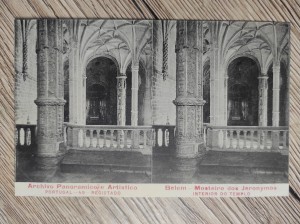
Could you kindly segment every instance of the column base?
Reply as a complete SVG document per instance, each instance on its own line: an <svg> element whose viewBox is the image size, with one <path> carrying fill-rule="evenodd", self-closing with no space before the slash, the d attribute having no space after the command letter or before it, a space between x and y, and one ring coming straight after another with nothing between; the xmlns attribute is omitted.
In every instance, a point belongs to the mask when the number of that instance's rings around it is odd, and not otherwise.
<svg viewBox="0 0 300 224"><path fill-rule="evenodd" d="M40 152L36 155L35 160L35 165L36 169L33 175L35 180L41 182L47 181L47 180L52 178L60 168L60 164L66 152L65 148L63 143L60 143L59 146L58 152L54 153L55 152L47 153L42 153Z"/></svg>
<svg viewBox="0 0 300 224"><path fill-rule="evenodd" d="M37 147L38 149L36 155L37 157L48 158L54 157L58 157L65 154L66 152L66 147L65 147L63 142L59 142L55 143L38 143Z"/></svg>
<svg viewBox="0 0 300 224"><path fill-rule="evenodd" d="M200 160L196 157L192 158L180 158L176 157L178 158L174 158L173 164L174 168L173 168L175 172L174 171L175 177L173 177L181 183L193 183L193 181L192 179L195 174L197 170L197 165L199 161Z"/></svg>
<svg viewBox="0 0 300 224"><path fill-rule="evenodd" d="M39 182L49 182L56 174L59 171L61 162L64 157L63 155L59 155L61 156L53 157L38 157L40 156L35 157L35 171L31 173L31 177L34 181Z"/></svg>
<svg viewBox="0 0 300 224"><path fill-rule="evenodd" d="M206 150L203 141L202 143L188 142L181 142L176 144L176 151L175 156L178 158L195 158L204 155Z"/></svg>

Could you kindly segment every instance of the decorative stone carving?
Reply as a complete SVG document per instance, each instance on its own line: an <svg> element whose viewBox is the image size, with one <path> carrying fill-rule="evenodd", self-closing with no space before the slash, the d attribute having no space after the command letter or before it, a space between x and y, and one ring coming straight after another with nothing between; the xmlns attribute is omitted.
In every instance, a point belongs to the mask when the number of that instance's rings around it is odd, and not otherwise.
<svg viewBox="0 0 300 224"><path fill-rule="evenodd" d="M64 112L63 107L65 103L63 88L64 88L63 73L62 46L63 48L62 27L62 20L46 19L41 19L37 21L37 27L38 43L37 48L38 80L38 96L35 102L38 107L38 123L37 121L38 131L37 133L38 137L38 148L37 155L42 156L51 157L59 155L59 146L63 141L63 120Z"/></svg>
<svg viewBox="0 0 300 224"><path fill-rule="evenodd" d="M163 63L162 68L163 80L167 80L166 79L168 75L168 47L169 49L168 43L169 39L168 41L169 28L168 30L169 22L170 21L162 21L163 26L162 24L163 31L162 29L163 35Z"/></svg>
<svg viewBox="0 0 300 224"><path fill-rule="evenodd" d="M175 98L177 99L172 102L177 106L203 106L205 104L205 100L196 98Z"/></svg>
<svg viewBox="0 0 300 224"><path fill-rule="evenodd" d="M117 77L117 124L120 125L124 126L126 123L126 78L127 78L125 74L119 74L121 75Z"/></svg>
<svg viewBox="0 0 300 224"><path fill-rule="evenodd" d="M63 99L39 99L35 100L36 105L39 106L64 106L65 102L65 100Z"/></svg>
<svg viewBox="0 0 300 224"><path fill-rule="evenodd" d="M195 157L203 148L203 138L202 134L203 124L202 116L203 106L205 102L203 99L203 87L202 78L203 74L202 65L202 21L177 21L177 28L176 51L176 98L173 102L176 106L176 153L177 157Z"/></svg>
<svg viewBox="0 0 300 224"><path fill-rule="evenodd" d="M21 22L22 32L22 36L23 40L22 41L23 55L22 72L18 74L23 76L23 80L26 81L26 79L28 76L28 42L29 24L29 20L22 20Z"/></svg>
<svg viewBox="0 0 300 224"><path fill-rule="evenodd" d="M267 126L267 110L268 92L268 78L266 75L262 74L259 78L258 76L259 82L259 126Z"/></svg>

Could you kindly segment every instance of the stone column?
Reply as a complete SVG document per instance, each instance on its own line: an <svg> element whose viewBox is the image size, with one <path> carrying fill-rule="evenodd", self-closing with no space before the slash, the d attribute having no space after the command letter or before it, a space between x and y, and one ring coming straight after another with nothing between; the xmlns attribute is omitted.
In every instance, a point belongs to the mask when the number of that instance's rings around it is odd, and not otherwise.
<svg viewBox="0 0 300 224"><path fill-rule="evenodd" d="M280 112L279 108L280 100L280 63L273 62L273 106L272 111L273 109L272 118L272 126L277 127L279 126L279 119ZM279 144L279 131L272 131L272 149L274 150L278 150Z"/></svg>
<svg viewBox="0 0 300 224"><path fill-rule="evenodd" d="M81 92L80 97L81 95L80 99L79 97L80 101L79 105L81 105L80 108L81 113L80 116L80 124L82 125L86 125L87 112L86 95L86 83L87 77L84 70L84 72L80 79L80 90Z"/></svg>
<svg viewBox="0 0 300 224"><path fill-rule="evenodd" d="M227 126L228 116L228 80L229 78L227 74L225 75L224 84L224 115L223 120L225 121L223 121L226 126Z"/></svg>
<svg viewBox="0 0 300 224"><path fill-rule="evenodd" d="M267 111L268 93L268 80L267 82L268 76L264 74L262 74L259 78L258 76L259 82L259 126L267 126Z"/></svg>
<svg viewBox="0 0 300 224"><path fill-rule="evenodd" d="M183 158L191 158L197 156L199 151L201 151L204 147L202 134L203 124L203 118L202 116L204 100L203 101L202 87L203 85L202 80L203 76L202 65L202 22L198 21L177 21L176 59L176 99L173 101L176 106L176 156Z"/></svg>
<svg viewBox="0 0 300 224"><path fill-rule="evenodd" d="M273 108L272 121L272 125L275 126L279 126L279 116L280 112L279 108L280 98L280 63L273 63Z"/></svg>
<svg viewBox="0 0 300 224"><path fill-rule="evenodd" d="M217 97L216 89L217 83L215 68L216 67L214 61L215 63L215 57L214 59L215 51L218 51L218 49L213 46L213 43L210 52L210 124L215 125L216 125L217 115L216 113Z"/></svg>
<svg viewBox="0 0 300 224"><path fill-rule="evenodd" d="M209 23L209 29L211 36L210 61L210 124L216 126L227 126L227 97L227 81L227 69L224 64L224 60L221 51L220 32L222 26L222 22L218 21L214 21Z"/></svg>
<svg viewBox="0 0 300 224"><path fill-rule="evenodd" d="M35 102L38 107L38 111L37 134L38 138L37 147L38 145L37 156L54 157L60 154L59 146L63 146L63 126L64 106L65 102L64 98L64 85L62 51L63 38L62 37L62 20L56 19L41 19L37 21L37 33L38 37L37 50L37 81L38 87L37 98Z"/></svg>
<svg viewBox="0 0 300 224"><path fill-rule="evenodd" d="M144 125L152 125L153 123L152 115L151 98L151 78L153 77L152 60L152 54L148 54L146 58L147 61L145 79L145 86L144 105Z"/></svg>
<svg viewBox="0 0 300 224"><path fill-rule="evenodd" d="M117 124L123 126L125 126L126 122L126 78L127 78L125 74L120 74L117 78L117 116Z"/></svg>
<svg viewBox="0 0 300 224"><path fill-rule="evenodd" d="M78 112L78 92L78 56L79 58L78 51L78 44L75 40L71 40L71 47L69 57L69 107L69 111L70 123L75 124L77 124L79 119Z"/></svg>
<svg viewBox="0 0 300 224"><path fill-rule="evenodd" d="M210 124L214 126L223 126L227 125L227 116L226 118L227 110L227 78L226 80L227 73L226 69L223 64L220 56L219 41L219 33L221 24L217 21L213 22L210 22L211 43L210 54ZM215 148L219 146L219 142L224 138L217 130L213 129L209 131L209 140L207 145L211 148Z"/></svg>
<svg viewBox="0 0 300 224"><path fill-rule="evenodd" d="M137 62L136 66L133 62L132 65L132 97L131 119L131 125L133 126L137 126L138 124L138 84L139 70L139 66Z"/></svg>

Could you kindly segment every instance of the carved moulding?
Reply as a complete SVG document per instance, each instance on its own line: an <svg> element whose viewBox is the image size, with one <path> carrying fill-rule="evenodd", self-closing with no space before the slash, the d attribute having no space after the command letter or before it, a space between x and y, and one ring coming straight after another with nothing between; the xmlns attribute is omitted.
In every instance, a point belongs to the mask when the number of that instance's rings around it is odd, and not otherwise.
<svg viewBox="0 0 300 224"><path fill-rule="evenodd" d="M62 99L38 99L34 101L37 106L64 106L64 105L66 102L66 100Z"/></svg>
<svg viewBox="0 0 300 224"><path fill-rule="evenodd" d="M203 106L206 102L205 100L194 98L177 98L172 102L177 106Z"/></svg>

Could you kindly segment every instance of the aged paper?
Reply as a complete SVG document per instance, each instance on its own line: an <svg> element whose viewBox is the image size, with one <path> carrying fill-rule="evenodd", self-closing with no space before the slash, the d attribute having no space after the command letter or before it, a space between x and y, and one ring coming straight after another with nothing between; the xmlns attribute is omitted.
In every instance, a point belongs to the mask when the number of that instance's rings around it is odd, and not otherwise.
<svg viewBox="0 0 300 224"><path fill-rule="evenodd" d="M28 19L16 19L15 24L15 62L16 78L15 101L16 109L16 196L79 196L150 197L237 197L288 196L288 184L289 64L290 24L277 22L150 20Z"/></svg>

